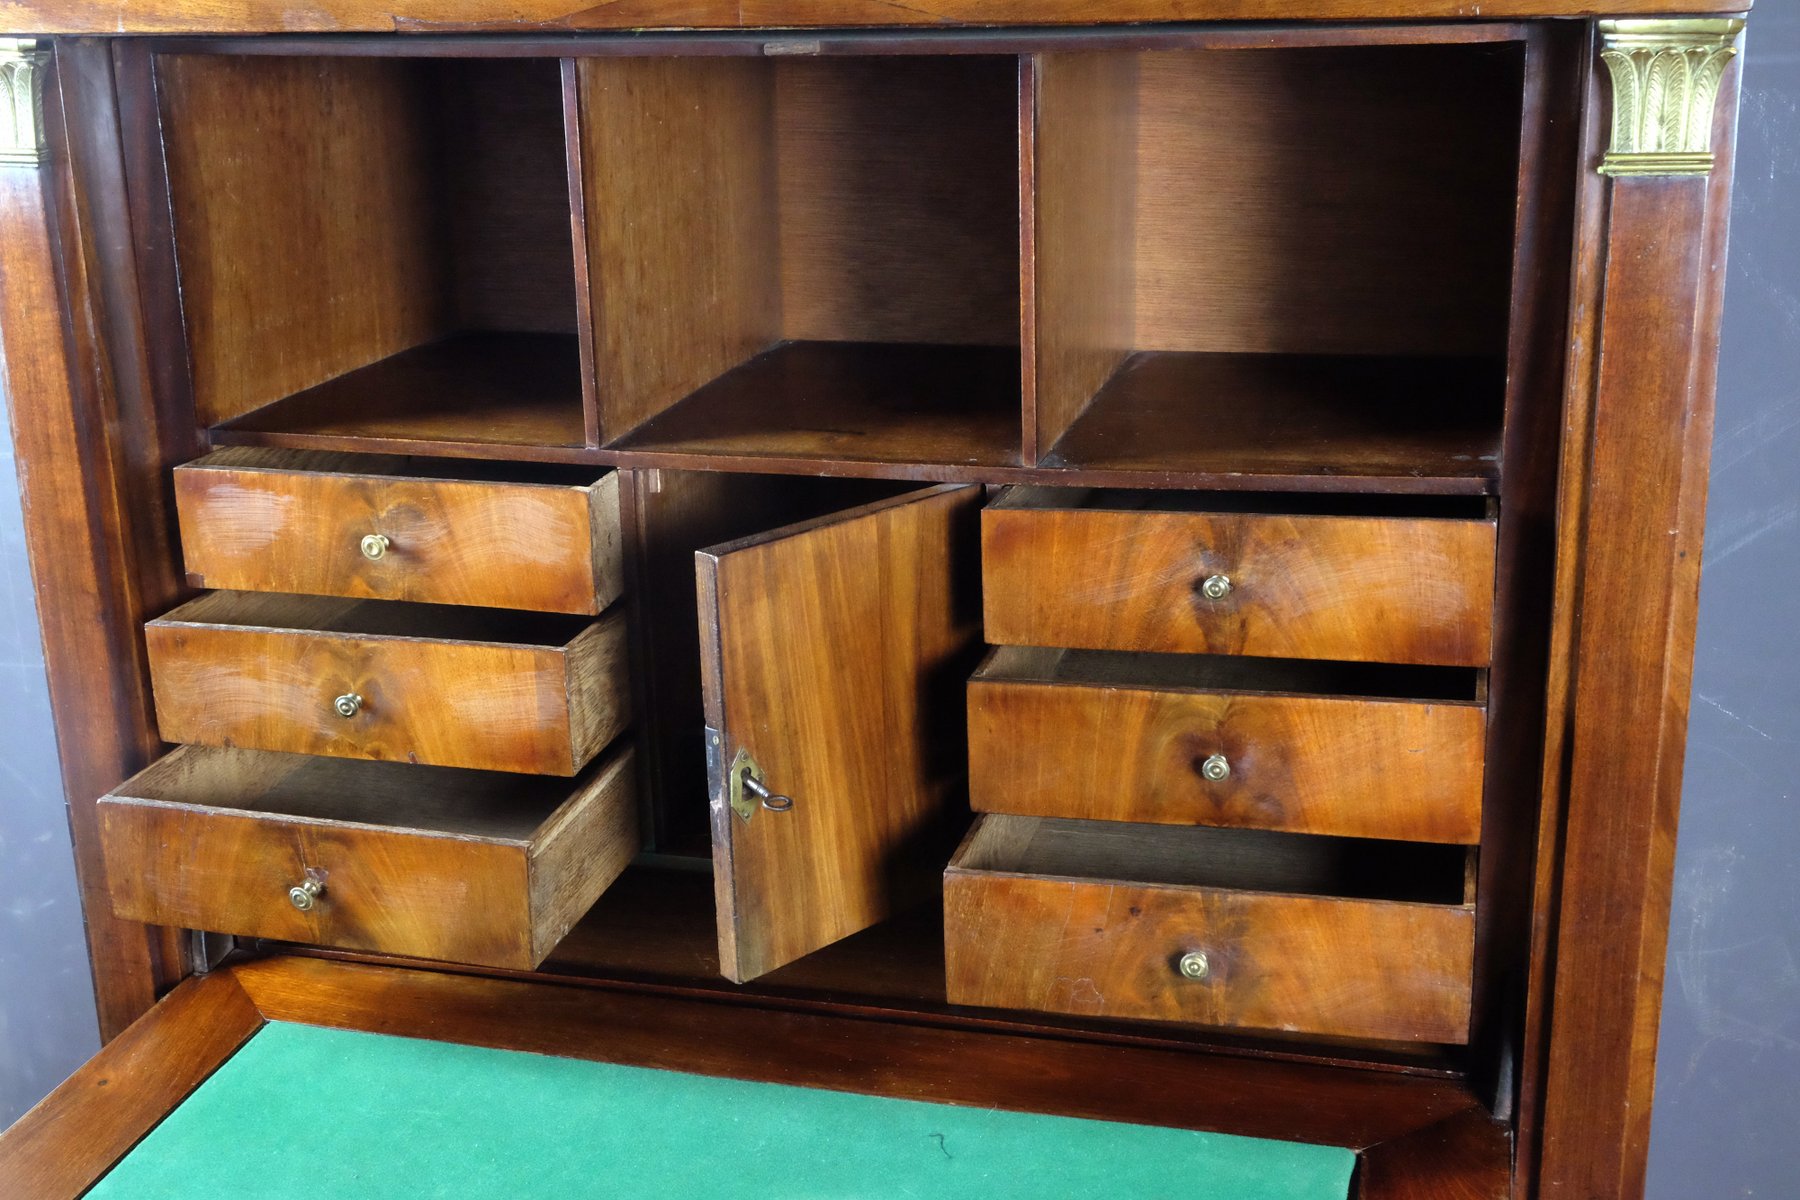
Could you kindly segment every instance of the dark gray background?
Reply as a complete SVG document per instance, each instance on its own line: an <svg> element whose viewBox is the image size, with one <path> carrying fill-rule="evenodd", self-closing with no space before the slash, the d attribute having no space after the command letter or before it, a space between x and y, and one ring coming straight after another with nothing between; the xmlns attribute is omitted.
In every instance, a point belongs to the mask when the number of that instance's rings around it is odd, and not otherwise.
<svg viewBox="0 0 1800 1200"><path fill-rule="evenodd" d="M1651 1154L1650 1200L1800 1196L1800 805L1794 796L1800 760L1800 612L1800 277L1800 11L1766 0L1753 19L1745 78L1698 648ZM0 450L0 808L0 1127L6 1125L96 1049L93 1008L20 525L13 461L8 446Z"/></svg>

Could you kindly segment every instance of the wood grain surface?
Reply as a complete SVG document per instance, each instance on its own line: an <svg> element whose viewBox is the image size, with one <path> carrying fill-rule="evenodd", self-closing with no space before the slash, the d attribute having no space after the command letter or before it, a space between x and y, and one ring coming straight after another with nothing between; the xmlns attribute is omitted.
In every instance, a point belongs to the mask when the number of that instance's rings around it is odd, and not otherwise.
<svg viewBox="0 0 1800 1200"><path fill-rule="evenodd" d="M473 457L558 461L579 457L585 441L580 349L575 335L473 331L406 349L368 364L346 363L344 373L220 425L211 432L215 444L244 443L311 449L440 454Z"/></svg>
<svg viewBox="0 0 1800 1200"><path fill-rule="evenodd" d="M1113 502L1043 489L1016 489L981 514L985 635L991 643L1161 652L1216 653L1473 666L1487 665L1490 647L1496 534L1494 521L1201 512L1107 507ZM1208 599L1200 585L1213 575L1229 578L1232 590L1221 600Z"/></svg>
<svg viewBox="0 0 1800 1200"><path fill-rule="evenodd" d="M945 874L945 923L948 995L953 1003L1401 1040L1459 1042L1467 1040L1473 951L1473 911L1456 892L1443 904L1298 893L1298 882L1326 890L1337 884L1329 871L1316 880L1277 861L1268 867L1268 891L1243 890L1260 871L1241 859L1221 865L1224 887L1156 879L1196 879L1209 864L1191 853L1177 865L1166 858L1180 852L1169 830L1150 829L1133 839L1103 823L1058 831L1050 821L992 816L982 818ZM1205 954L1209 972L1203 980L1186 978L1177 964L1188 953ZM1037 851L1037 840L1058 832L1071 843L1052 855ZM1091 861L1091 873L1070 874Z"/></svg>
<svg viewBox="0 0 1800 1200"><path fill-rule="evenodd" d="M784 57L773 59L774 131L782 335L785 339L1017 347L1020 334L1018 60L1010 55L840 58Z"/></svg>
<svg viewBox="0 0 1800 1200"><path fill-rule="evenodd" d="M429 124L430 102L421 65L340 58L246 59L177 55L159 62L170 192L197 408L201 424L216 424L448 333L451 315L449 264L431 214L434 190L431 145L418 134ZM320 119L331 110L354 116L342 122Z"/></svg>
<svg viewBox="0 0 1800 1200"><path fill-rule="evenodd" d="M624 727L630 714L625 618L617 612L595 621L481 610L216 591L184 605L145 627L160 730L167 741L493 770L573 776ZM333 705L340 696L358 696L359 708L346 718Z"/></svg>
<svg viewBox="0 0 1800 1200"><path fill-rule="evenodd" d="M436 1039L698 1073L953 1103L1193 1128L1363 1148L1387 1142L1475 1106L1461 1082L1307 1064L1273 1062L1171 1047L1097 1045L1055 1037L982 1033L917 1022L877 1022L846 1016L784 1011L767 1003L735 1004L614 985L556 985L276 956L236 967L233 972L268 1017L415 1036L426 1021Z"/></svg>
<svg viewBox="0 0 1800 1200"><path fill-rule="evenodd" d="M348 762L290 754L181 747L102 800L100 821L115 911L131 919L230 933L520 969L535 967L636 853L639 846L633 760L628 747L614 752L574 784L484 772ZM294 908L287 891L311 878L324 886L311 911Z"/></svg>
<svg viewBox="0 0 1800 1200"><path fill-rule="evenodd" d="M1487 47L1391 46L1237 54L1143 53L1137 63L1134 340L1144 350L1389 354L1502 354L1507 328L1521 84L1517 55Z"/></svg>
<svg viewBox="0 0 1800 1200"><path fill-rule="evenodd" d="M722 770L711 779L713 840L722 972L735 982L751 979L892 914L933 890L966 770L958 698L980 630L975 606L974 521L981 490L941 486L704 551L697 556L706 724L722 738L713 751L725 765L747 750L761 767L768 788L793 797L792 810L739 816L724 802Z"/></svg>
<svg viewBox="0 0 1800 1200"><path fill-rule="evenodd" d="M1645 1185L1696 624L1737 106L1741 58L1725 69L1710 142L1719 158L1711 178L1617 178L1584 199L1601 227L1595 285L1591 353L1574 357L1567 387L1585 422L1565 453L1564 470L1579 499L1560 510L1557 626L1569 639L1554 666L1571 698L1558 773L1551 771L1546 824L1559 857L1547 1039L1538 1101L1543 1115L1537 1193L1548 1200L1638 1196Z"/></svg>
<svg viewBox="0 0 1800 1200"><path fill-rule="evenodd" d="M1480 840L1485 712L1481 703L1285 693L1283 671L1268 671L1264 690L1252 690L1254 677L1213 683L1204 659L1146 664L1129 654L1120 662L1094 654L1006 647L995 651L969 684L970 803L978 812L1287 830L1292 832L1474 844ZM1201 772L1215 754L1226 759L1230 775L1215 782Z"/></svg>
<svg viewBox="0 0 1800 1200"><path fill-rule="evenodd" d="M763 471L796 460L906 464L942 463L963 466L1012 466L1020 461L1020 361L1015 346L955 346L897 343L785 342L765 351L699 389L684 402L648 422L616 444L634 459L639 453L679 455L700 466L736 459Z"/></svg>
<svg viewBox="0 0 1800 1200"><path fill-rule="evenodd" d="M1271 480L1332 478L1369 491L1393 491L1401 482L1445 491L1494 489L1500 476L1500 443L1505 372L1498 358L1327 356L1251 353L1142 352L1125 359L1059 440L1044 446L1042 465L1136 473L1154 481L1176 471Z"/></svg>
<svg viewBox="0 0 1800 1200"><path fill-rule="evenodd" d="M1033 56L1035 111L1030 115L1036 169L1028 206L1033 220L1033 257L1025 264L1032 277L1035 405L1030 463L1044 457L1135 347L1133 320L1135 275L1137 55L1073 52Z"/></svg>
<svg viewBox="0 0 1800 1200"><path fill-rule="evenodd" d="M301 10L273 0L138 0L122 22L116 0L8 0L0 6L0 21L6 28L45 33L264 33L329 32L413 33L659 29L771 29L844 26L905 27L1020 25L1072 25L1115 22L1457 19L1477 16L1471 0L908 0L680 0L603 0L598 4L565 0L520 0L503 8L474 8L457 0L412 0L400 7L388 0L335 0ZM1741 0L1489 0L1478 15L1490 19L1567 16L1738 13L1749 7Z"/></svg>
<svg viewBox="0 0 1800 1200"><path fill-rule="evenodd" d="M767 64L751 60L705 57L583 58L577 63L589 257L602 437L616 439L758 351L776 338L780 319L773 137L773 91Z"/></svg>
<svg viewBox="0 0 1800 1200"><path fill-rule="evenodd" d="M150 929L111 917L93 801L160 753L139 631L141 620L184 598L167 498L165 470L199 449L191 419L152 386L130 239L118 235L128 209L112 64L106 43L66 42L57 46L52 74L41 78L47 163L37 169L15 164L0 168L0 355L18 477L24 542L29 558L57 744L102 1039L117 1035L187 971L184 944L176 931Z"/></svg>
<svg viewBox="0 0 1800 1200"><path fill-rule="evenodd" d="M265 1023L262 1015L230 974L220 973L195 979L177 988L143 1019L131 1025L14 1124L0 1133L0 1195L38 1200L75 1200L129 1151Z"/></svg>
<svg viewBox="0 0 1800 1200"><path fill-rule="evenodd" d="M440 471L400 459L319 454L244 447L218 451L172 472L184 559L192 586L592 614L599 614L623 591L617 476L599 472L586 484L535 479L530 468L518 468L514 480L457 479L454 465ZM385 554L373 561L361 551L362 539L373 533L389 538Z"/></svg>

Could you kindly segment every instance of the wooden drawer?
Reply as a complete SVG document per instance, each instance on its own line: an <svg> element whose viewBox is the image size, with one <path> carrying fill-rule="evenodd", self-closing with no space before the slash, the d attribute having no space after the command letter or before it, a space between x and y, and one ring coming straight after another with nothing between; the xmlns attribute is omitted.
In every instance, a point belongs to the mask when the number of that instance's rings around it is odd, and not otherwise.
<svg viewBox="0 0 1800 1200"><path fill-rule="evenodd" d="M634 765L630 748L617 748L576 782L390 763L365 763L249 750L180 747L98 802L99 826L112 905L120 918L162 925L519 969L535 968L629 862L639 847ZM313 897L290 895L310 880L321 888Z"/></svg>
<svg viewBox="0 0 1800 1200"><path fill-rule="evenodd" d="M1495 523L1476 506L1467 517L1404 515L1440 511L1470 511L1463 502L1317 497L1308 503L1341 511L1318 516L1220 510L1244 498L1018 486L982 512L985 632L989 643L1158 652L1210 653L1484 667L1490 661L1496 545Z"/></svg>
<svg viewBox="0 0 1800 1200"><path fill-rule="evenodd" d="M1273 833L988 815L979 819L944 875L948 997L952 1003L1114 1018L1138 1018L1377 1040L1458 1043L1467 1041L1473 966L1473 849L1392 842L1362 842Z"/></svg>
<svg viewBox="0 0 1800 1200"><path fill-rule="evenodd" d="M595 621L569 616L238 592L215 592L193 600L145 627L159 729L165 741L506 771L572 776L624 728L630 712L624 616L616 611Z"/></svg>
<svg viewBox="0 0 1800 1200"><path fill-rule="evenodd" d="M186 572L195 587L399 600L597 615L622 593L618 476L588 468L416 460L394 456L339 454L242 447L221 450L173 471Z"/></svg>
<svg viewBox="0 0 1800 1200"><path fill-rule="evenodd" d="M1265 829L1318 834L1472 844L1480 840L1486 712L1480 671L1193 655L1158 655L1004 647L994 650L968 684L971 807L980 812Z"/></svg>

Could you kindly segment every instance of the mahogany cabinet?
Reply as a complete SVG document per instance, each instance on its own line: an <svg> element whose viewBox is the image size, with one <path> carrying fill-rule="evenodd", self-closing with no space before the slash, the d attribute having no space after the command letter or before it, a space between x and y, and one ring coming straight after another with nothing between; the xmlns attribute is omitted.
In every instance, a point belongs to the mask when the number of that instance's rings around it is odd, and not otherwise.
<svg viewBox="0 0 1800 1200"><path fill-rule="evenodd" d="M118 21L84 0L3 4L0 333L103 1028L162 1072L146 1093L175 1102L230 1045L189 1045L171 1006L294 1015L686 1069L1353 1146L1360 1197L1629 1197L1641 1194L1686 710L1742 28L1731 6L1495 0L1235 0L893 5L878 0L510 7L146 3ZM0 1142L0 1180L91 1179L132 1143L130 1113L58 1175L42 1111ZM840 1037L865 1049L836 1059L806 1047ZM716 1021L715 1047L674 1031ZM81 1076L44 1111L81 1103Z"/></svg>

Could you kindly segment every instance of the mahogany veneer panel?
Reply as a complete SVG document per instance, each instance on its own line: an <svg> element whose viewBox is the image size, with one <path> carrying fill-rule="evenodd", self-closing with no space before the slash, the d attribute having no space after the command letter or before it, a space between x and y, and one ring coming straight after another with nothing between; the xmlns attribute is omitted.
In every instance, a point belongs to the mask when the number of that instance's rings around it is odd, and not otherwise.
<svg viewBox="0 0 1800 1200"><path fill-rule="evenodd" d="M1029 487L1012 489L982 512L984 630L989 643L1131 651L1230 654L1485 667L1490 654L1496 531L1494 520L1201 511L1213 499ZM1202 591L1203 580L1218 575L1231 581L1229 594L1213 600Z"/></svg>
<svg viewBox="0 0 1800 1200"><path fill-rule="evenodd" d="M585 444L579 347L575 336L557 334L485 333L461 335L405 350L234 419L213 431L215 441L326 449L406 450L414 443L460 443L478 447L502 447L528 458L543 448L579 448Z"/></svg>
<svg viewBox="0 0 1800 1200"><path fill-rule="evenodd" d="M147 625L145 631L160 730L166 741L494 770L573 776L625 726L630 712L625 619L619 611L595 621L502 611L254 593L212 592ZM333 704L353 695L358 706L348 717Z"/></svg>
<svg viewBox="0 0 1800 1200"><path fill-rule="evenodd" d="M968 685L971 807L980 812L1281 830L1316 834L1474 844L1480 840L1485 710L1475 701L1419 700L1297 692L1284 664L1233 670L1231 661L1003 647L993 652ZM1227 778L1208 779L1201 767L1214 754L1229 762ZM1344 671L1346 690L1355 688L1355 671Z"/></svg>
<svg viewBox="0 0 1800 1200"><path fill-rule="evenodd" d="M268 752L181 747L100 801L100 825L114 910L130 919L223 932L521 969L535 967L631 859L638 847L634 764L629 749L614 751L577 782L390 763L363 763ZM309 912L294 907L287 891L310 878L324 886Z"/></svg>
<svg viewBox="0 0 1800 1200"><path fill-rule="evenodd" d="M955 694L980 633L971 587L978 487L935 487L706 550L697 555L703 686L712 760L712 828L722 973L735 982L754 978L887 917L931 893L944 841L955 836L963 766ZM742 751L755 759L767 788L792 797L787 812L757 808L746 820L725 803L725 768Z"/></svg>
<svg viewBox="0 0 1800 1200"><path fill-rule="evenodd" d="M1499 476L1503 366L1498 359L1145 352L1132 355L1112 374L1043 460L1047 466L1146 473L1197 472L1288 479L1320 476L1351 479L1375 489L1394 481L1432 481L1448 492L1493 490Z"/></svg>
<svg viewBox="0 0 1800 1200"><path fill-rule="evenodd" d="M621 594L622 576L618 475L590 470L513 468L500 478L457 478L455 467L372 455L339 455L244 447L217 451L172 472L188 581L195 587L281 592L598 615ZM371 561L360 547L368 534L388 538L385 553Z"/></svg>
<svg viewBox="0 0 1800 1200"><path fill-rule="evenodd" d="M1400 843L1340 843L1280 835L1005 816L981 817L945 874L947 985L951 1002L1095 1016L1133 1017L1385 1039L1462 1043L1468 1037L1474 937L1473 902L1459 860L1433 860ZM1206 955L1208 974L1187 979L1176 964L1191 951Z"/></svg>

